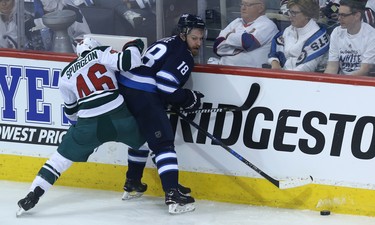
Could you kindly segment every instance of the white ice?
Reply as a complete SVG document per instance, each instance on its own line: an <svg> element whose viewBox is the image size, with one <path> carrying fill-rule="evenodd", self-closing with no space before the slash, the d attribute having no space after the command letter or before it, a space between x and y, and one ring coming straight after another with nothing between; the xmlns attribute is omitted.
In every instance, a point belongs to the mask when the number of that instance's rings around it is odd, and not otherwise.
<svg viewBox="0 0 375 225"><path fill-rule="evenodd" d="M16 219L17 202L28 193L29 183L25 183L6 181L0 181L0 225L150 225L218 225L299 225L375 225L375 217L344 215L333 213L329 216L320 216L317 211L283 209L275 208L223 203L201 200L196 200L196 211L178 215L169 215L163 198L147 196L137 199L126 201L121 200L122 193L118 192L55 186L40 200L36 207L25 213L20 217Z"/></svg>

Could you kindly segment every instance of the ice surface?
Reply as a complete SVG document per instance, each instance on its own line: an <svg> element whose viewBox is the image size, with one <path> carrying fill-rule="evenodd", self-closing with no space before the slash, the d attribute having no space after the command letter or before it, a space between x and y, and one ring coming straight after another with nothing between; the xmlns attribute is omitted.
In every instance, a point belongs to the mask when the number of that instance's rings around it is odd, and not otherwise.
<svg viewBox="0 0 375 225"><path fill-rule="evenodd" d="M222 203L200 200L196 201L196 211L179 215L169 215L163 198L146 196L128 201L121 201L122 193L118 192L55 186L41 199L35 208L25 213L20 217L16 219L17 201L28 194L29 183L23 183L7 181L0 181L0 225L152 225L237 225L360 225L375 225L375 217L343 215L333 213L329 216L320 216L319 212L304 210L294 210L265 207L257 207L245 205Z"/></svg>

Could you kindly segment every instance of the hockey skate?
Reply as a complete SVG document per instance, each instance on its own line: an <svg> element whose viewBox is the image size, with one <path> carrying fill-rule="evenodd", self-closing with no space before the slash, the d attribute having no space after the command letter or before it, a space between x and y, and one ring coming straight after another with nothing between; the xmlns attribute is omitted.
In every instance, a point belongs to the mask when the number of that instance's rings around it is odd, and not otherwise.
<svg viewBox="0 0 375 225"><path fill-rule="evenodd" d="M178 189L181 194L186 196L190 196L191 190L189 187L186 187L180 184L178 184Z"/></svg>
<svg viewBox="0 0 375 225"><path fill-rule="evenodd" d="M21 216L24 212L29 210L35 207L35 206L38 202L40 197L44 194L45 191L41 188L38 185L34 190L34 191L28 193L26 197L18 201L18 204L19 208L16 214L17 217Z"/></svg>
<svg viewBox="0 0 375 225"><path fill-rule="evenodd" d="M140 180L126 179L126 181L124 187L124 191L125 191L122 197L122 200L127 200L141 197L143 194L147 189L147 184L141 182Z"/></svg>
<svg viewBox="0 0 375 225"><path fill-rule="evenodd" d="M179 214L187 212L194 211L195 207L194 203L195 201L193 197L184 195L180 193L181 192L176 189L171 189L166 192L165 197L165 202L169 209L168 210L170 214Z"/></svg>

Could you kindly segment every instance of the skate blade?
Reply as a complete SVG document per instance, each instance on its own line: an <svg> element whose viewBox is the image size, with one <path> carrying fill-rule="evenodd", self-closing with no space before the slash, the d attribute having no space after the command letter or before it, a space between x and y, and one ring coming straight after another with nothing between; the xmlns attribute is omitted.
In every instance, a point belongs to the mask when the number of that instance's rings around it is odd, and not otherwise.
<svg viewBox="0 0 375 225"><path fill-rule="evenodd" d="M20 217L25 211L21 206L17 211L16 213L16 217Z"/></svg>
<svg viewBox="0 0 375 225"><path fill-rule="evenodd" d="M182 205L181 205L177 203L176 204L172 204L168 205L169 209L169 213L172 214L178 214L194 211L195 209L195 204L193 203Z"/></svg>
<svg viewBox="0 0 375 225"><path fill-rule="evenodd" d="M128 200L132 199L139 198L143 195L143 192L127 192L125 191L122 197L122 200Z"/></svg>

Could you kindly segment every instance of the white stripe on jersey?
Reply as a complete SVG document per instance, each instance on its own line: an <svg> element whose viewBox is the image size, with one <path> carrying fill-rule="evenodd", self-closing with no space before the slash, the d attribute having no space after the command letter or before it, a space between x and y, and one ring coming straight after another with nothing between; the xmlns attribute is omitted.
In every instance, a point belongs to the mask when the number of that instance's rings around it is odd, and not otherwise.
<svg viewBox="0 0 375 225"><path fill-rule="evenodd" d="M158 77L162 78L166 80L168 80L179 85L179 81L173 76L174 75L163 71L159 71L156 75Z"/></svg>
<svg viewBox="0 0 375 225"><path fill-rule="evenodd" d="M164 92L168 93L172 93L177 90L177 88L168 86L158 83L157 86L157 88L163 91Z"/></svg>
<svg viewBox="0 0 375 225"><path fill-rule="evenodd" d="M83 118L87 118L101 115L102 114L106 113L120 106L124 101L123 97L122 95L118 95L118 97L114 100L112 101L95 108L85 109L80 109L78 112L78 117Z"/></svg>
<svg viewBox="0 0 375 225"><path fill-rule="evenodd" d="M77 102L74 103L70 105L69 104L65 104L65 107L68 109L72 109L78 105Z"/></svg>
<svg viewBox="0 0 375 225"><path fill-rule="evenodd" d="M101 91L96 91L95 94L96 96L91 97L91 96L88 98L84 98L79 100L80 102L80 104L87 102L89 102L103 97L108 96L113 94L113 92L108 92L108 90L103 90Z"/></svg>
<svg viewBox="0 0 375 225"><path fill-rule="evenodd" d="M144 83L152 85L156 86L156 82L154 78L148 77L142 77L132 73L128 72L121 72L120 74L128 79L138 83Z"/></svg>

